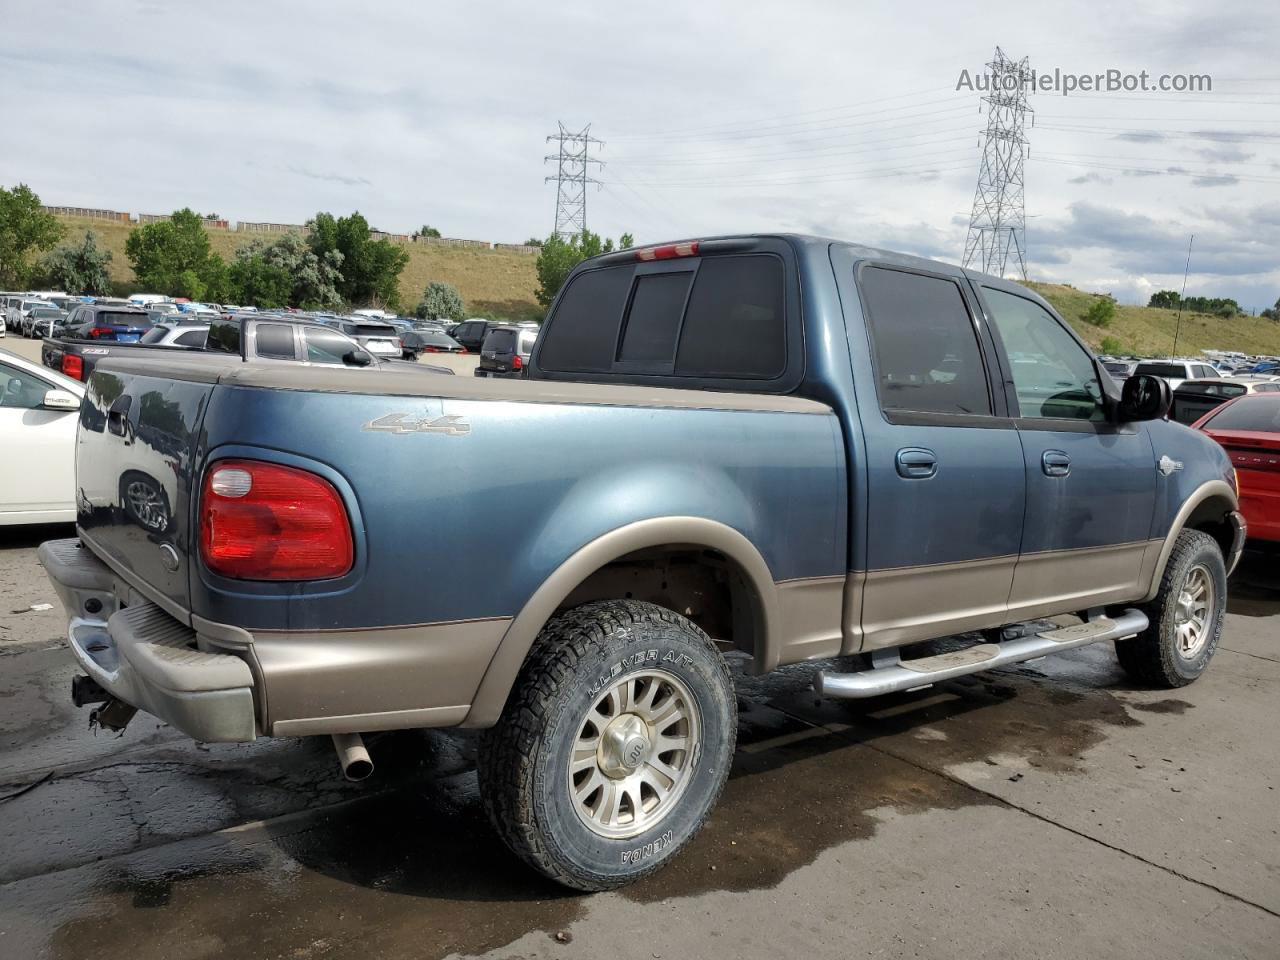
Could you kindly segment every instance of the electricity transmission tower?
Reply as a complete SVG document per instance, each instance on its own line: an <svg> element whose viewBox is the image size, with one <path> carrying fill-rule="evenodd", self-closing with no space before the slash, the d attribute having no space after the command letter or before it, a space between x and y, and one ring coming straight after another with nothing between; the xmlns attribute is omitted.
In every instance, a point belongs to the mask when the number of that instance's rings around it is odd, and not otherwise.
<svg viewBox="0 0 1280 960"><path fill-rule="evenodd" d="M1033 113L1026 100L1031 76L1028 57L1014 62L997 46L993 60L987 64L990 80L989 92L982 99L989 106L982 157L963 259L964 267L974 266L983 272L1003 277L1008 266L1026 281L1025 212L1025 190L1024 167L1028 141L1024 135L1027 115Z"/></svg>
<svg viewBox="0 0 1280 960"><path fill-rule="evenodd" d="M603 147L603 141L590 136L590 124L577 133L566 130L564 123L558 123L559 132L546 138L548 143L558 142L558 153L545 156L543 161L555 160L558 164L556 175L545 177L546 182L556 181L557 187L555 234L563 238L580 235L586 228L586 201L588 184L599 185L600 181L589 176L589 168L593 164L603 167L603 161L591 157L592 147Z"/></svg>

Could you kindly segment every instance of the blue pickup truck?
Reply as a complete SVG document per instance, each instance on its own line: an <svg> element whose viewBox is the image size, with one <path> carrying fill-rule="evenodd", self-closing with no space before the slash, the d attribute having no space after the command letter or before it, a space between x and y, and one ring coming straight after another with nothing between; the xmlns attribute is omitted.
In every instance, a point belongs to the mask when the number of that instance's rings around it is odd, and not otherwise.
<svg viewBox="0 0 1280 960"><path fill-rule="evenodd" d="M82 668L72 695L103 727L121 730L138 708L205 742L329 734L350 777L373 769L361 733L413 727L484 727L478 776L495 828L515 852L545 874L576 889L605 890L657 870L693 837L716 801L734 756L736 707L728 661L744 658L755 672L843 655L842 670L815 670L817 694L841 698L879 696L1108 639L1136 682L1173 688L1204 671L1219 641L1229 574L1245 537L1231 462L1212 440L1166 419L1170 391L1159 378L1134 376L1119 387L1046 301L1019 285L952 266L822 238L760 235L706 239L612 253L580 264L555 300L523 380L446 377L387 369L355 378L334 371L170 354L105 359L91 376L77 436L78 538L43 544L40 557L68 612L70 650ZM924 641L959 635L972 639L938 652Z"/></svg>

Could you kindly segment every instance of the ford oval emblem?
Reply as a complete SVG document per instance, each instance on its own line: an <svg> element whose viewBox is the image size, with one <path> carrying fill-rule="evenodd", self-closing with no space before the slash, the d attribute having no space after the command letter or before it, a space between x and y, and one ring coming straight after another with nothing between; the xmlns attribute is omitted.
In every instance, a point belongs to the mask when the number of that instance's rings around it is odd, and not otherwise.
<svg viewBox="0 0 1280 960"><path fill-rule="evenodd" d="M180 563L180 557L176 549L170 543L164 543L160 547L161 562L165 569L171 572L175 572L179 569Z"/></svg>

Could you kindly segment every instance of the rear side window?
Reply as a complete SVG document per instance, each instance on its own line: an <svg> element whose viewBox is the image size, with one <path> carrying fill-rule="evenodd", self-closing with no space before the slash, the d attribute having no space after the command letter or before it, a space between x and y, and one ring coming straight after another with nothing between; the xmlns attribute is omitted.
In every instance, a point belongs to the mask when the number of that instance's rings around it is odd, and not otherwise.
<svg viewBox="0 0 1280 960"><path fill-rule="evenodd" d="M869 266L860 272L858 282L866 303L876 365L880 401L883 409L942 414L989 415L993 414L986 373L979 348L975 328L958 285L952 280Z"/></svg>
<svg viewBox="0 0 1280 960"><path fill-rule="evenodd" d="M1280 433L1280 400L1272 397L1256 396L1245 396L1223 407L1203 426L1208 430L1254 431L1259 432Z"/></svg>
<svg viewBox="0 0 1280 960"><path fill-rule="evenodd" d="M586 271L576 277L562 296L539 357L539 363L549 370L564 372L608 372L612 365L622 314L629 292L633 270L631 264Z"/></svg>
<svg viewBox="0 0 1280 960"><path fill-rule="evenodd" d="M161 341L169 333L169 328L157 326L146 332L140 339L140 342L146 344L155 343Z"/></svg>
<svg viewBox="0 0 1280 960"><path fill-rule="evenodd" d="M181 334L175 339L174 343L183 346L188 346L203 347L208 337L208 330L192 330Z"/></svg>
<svg viewBox="0 0 1280 960"><path fill-rule="evenodd" d="M258 324L256 331L256 348L259 356L292 360L296 358L294 346L292 326L281 324Z"/></svg>

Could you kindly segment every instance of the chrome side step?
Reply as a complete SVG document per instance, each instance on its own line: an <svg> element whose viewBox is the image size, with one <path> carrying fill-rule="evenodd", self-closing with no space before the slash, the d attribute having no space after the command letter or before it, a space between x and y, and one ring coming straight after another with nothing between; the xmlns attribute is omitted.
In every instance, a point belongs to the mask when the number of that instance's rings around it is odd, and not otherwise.
<svg viewBox="0 0 1280 960"><path fill-rule="evenodd" d="M985 643L961 650L909 661L894 658L886 665L851 673L819 672L814 681L814 688L820 696L851 699L871 697L923 687L941 681L1051 654L1097 642L1128 637L1147 629L1149 619L1141 611L1130 609L1115 618L1100 617L1075 625L1059 627L1021 638L997 643Z"/></svg>

